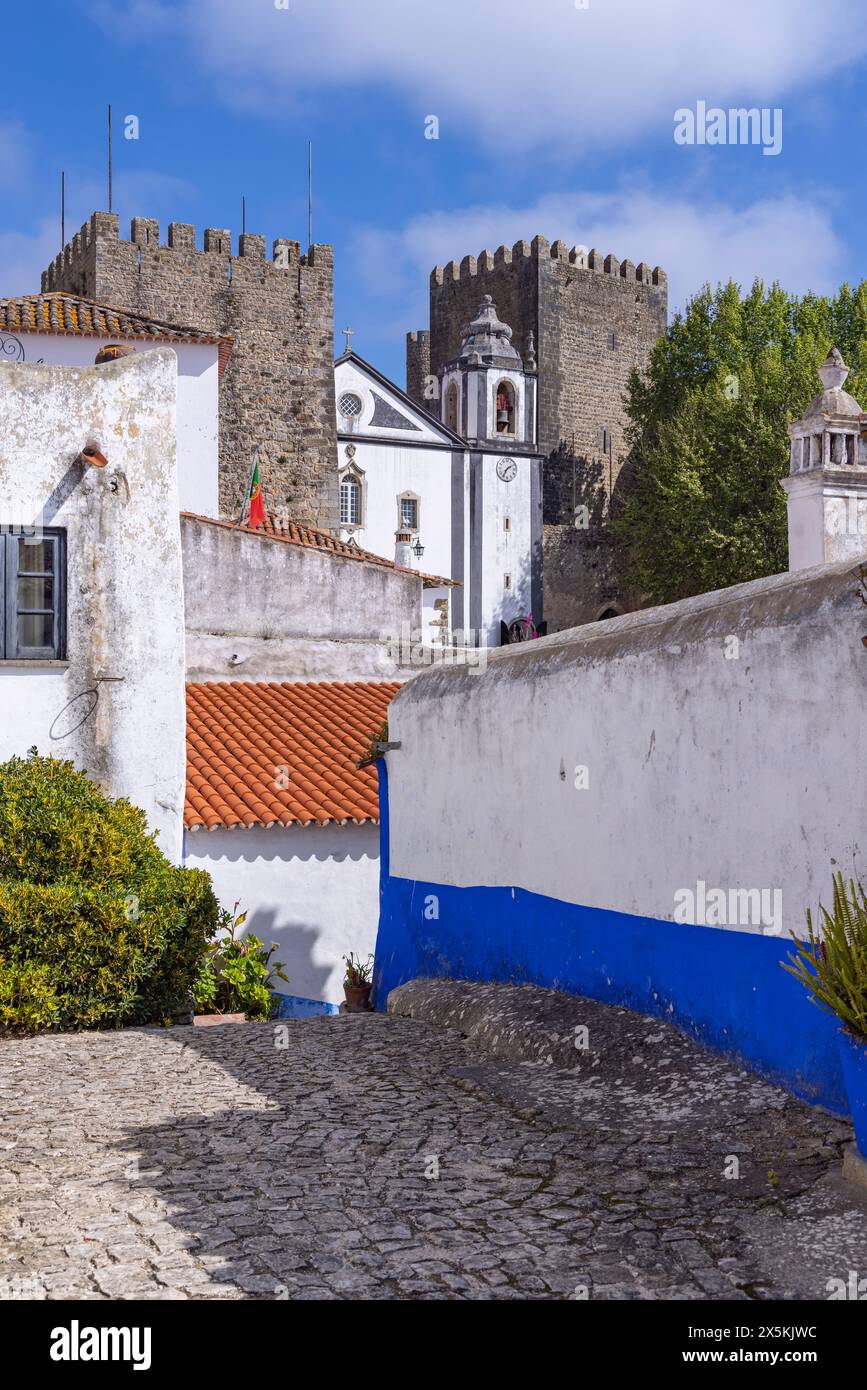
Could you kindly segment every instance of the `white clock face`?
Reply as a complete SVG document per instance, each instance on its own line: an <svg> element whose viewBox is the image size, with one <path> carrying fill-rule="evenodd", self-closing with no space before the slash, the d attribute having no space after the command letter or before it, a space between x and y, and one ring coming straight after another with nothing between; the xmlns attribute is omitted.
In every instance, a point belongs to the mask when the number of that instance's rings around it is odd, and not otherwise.
<svg viewBox="0 0 867 1390"><path fill-rule="evenodd" d="M517 470L517 464L514 459L502 458L497 463L496 468L497 474L500 479L505 482L509 482L516 476Z"/></svg>

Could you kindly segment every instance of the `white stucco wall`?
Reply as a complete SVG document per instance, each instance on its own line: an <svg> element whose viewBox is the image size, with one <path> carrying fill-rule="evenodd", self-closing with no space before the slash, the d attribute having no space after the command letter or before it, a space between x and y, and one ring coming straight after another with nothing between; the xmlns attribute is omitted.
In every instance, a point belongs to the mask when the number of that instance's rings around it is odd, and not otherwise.
<svg viewBox="0 0 867 1390"><path fill-rule="evenodd" d="M179 502L181 509L208 516L218 516L218 443L219 409L218 348L215 344L178 344L171 347L177 358L177 421ZM96 355L108 340L57 334L18 334L26 363L60 364L85 367L93 365ZM165 351L168 345L139 339L131 340L117 338L110 341L133 347L136 353L147 353L158 348Z"/></svg>
<svg viewBox="0 0 867 1390"><path fill-rule="evenodd" d="M402 746L388 755L391 875L431 883L520 887L565 902L672 920L677 892L697 885L782 890L782 931L803 930L805 909L828 897L833 869L867 873L867 801L863 773L867 760L867 654L862 643L867 615L858 593L858 565L851 561L747 584L492 653L485 672L458 667L427 671L401 690L389 708L389 735Z"/></svg>
<svg viewBox="0 0 867 1390"><path fill-rule="evenodd" d="M403 628L417 628L421 620L422 583L416 575L184 516L181 520L186 612L186 659L190 680L225 679L322 680L401 679L412 671L395 663L393 636Z"/></svg>
<svg viewBox="0 0 867 1390"><path fill-rule="evenodd" d="M180 859L185 769L184 723L183 599L177 481L176 422L177 373L174 352L163 349L97 367L6 364L0 366L0 525L40 524L65 530L67 546L67 653L59 662L0 661L0 758L25 754L33 744L43 753L73 759L115 796L126 796L143 809L166 854ZM102 470L79 461L80 450L95 437L109 459Z"/></svg>
<svg viewBox="0 0 867 1390"><path fill-rule="evenodd" d="M531 588L532 520L532 472L538 461L519 456L510 456L517 472L511 481L504 481L497 474L498 457L484 454L479 461L482 482L481 521L481 558L480 627L485 643L498 647L500 640L499 622L527 616L532 609ZM510 575L510 589L505 587L505 576ZM511 524L509 530L504 529L506 516Z"/></svg>
<svg viewBox="0 0 867 1390"><path fill-rule="evenodd" d="M275 958L283 962L290 982L277 982L279 992L337 1004L342 1001L343 955L353 951L364 958L374 950L378 915L379 877L379 826L282 827L186 832L185 863L208 870L222 904L230 910L237 900L248 913L245 929L278 946Z"/></svg>
<svg viewBox="0 0 867 1390"><path fill-rule="evenodd" d="M450 450L408 448L389 441L374 443L358 441L353 462L363 479L363 525L351 529L359 546L391 560L395 559L395 533L399 524L398 497L407 492L419 497L419 528L417 534L424 547L424 556L410 558L410 567L428 574L452 578L452 456ZM338 447L340 469L347 465L346 441L341 440ZM351 531L344 527L340 533L345 539Z"/></svg>

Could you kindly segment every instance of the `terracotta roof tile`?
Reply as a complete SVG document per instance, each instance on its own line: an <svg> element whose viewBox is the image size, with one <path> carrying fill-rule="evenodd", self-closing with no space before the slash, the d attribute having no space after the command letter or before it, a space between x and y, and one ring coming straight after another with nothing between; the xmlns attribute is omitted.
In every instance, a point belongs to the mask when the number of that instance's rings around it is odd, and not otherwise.
<svg viewBox="0 0 867 1390"><path fill-rule="evenodd" d="M187 685L187 791L184 825L190 830L298 824L379 823L376 767L356 767L386 718L387 706L401 684L364 682L330 683L213 682Z"/></svg>
<svg viewBox="0 0 867 1390"><path fill-rule="evenodd" d="M457 587L461 581L428 574L401 566L397 566L394 561L351 545L323 530L267 512L264 527L252 528L247 521L240 524L231 521L215 519L188 512L181 512L186 519L240 531L269 539L329 552L342 557L376 565L403 573L416 575L421 580L424 587Z"/></svg>
<svg viewBox="0 0 867 1390"><path fill-rule="evenodd" d="M221 348L231 346L231 338L165 322L123 309L104 305L66 292L55 291L0 300L0 330L13 334L38 333L82 336L106 339L142 339L199 344L219 344Z"/></svg>

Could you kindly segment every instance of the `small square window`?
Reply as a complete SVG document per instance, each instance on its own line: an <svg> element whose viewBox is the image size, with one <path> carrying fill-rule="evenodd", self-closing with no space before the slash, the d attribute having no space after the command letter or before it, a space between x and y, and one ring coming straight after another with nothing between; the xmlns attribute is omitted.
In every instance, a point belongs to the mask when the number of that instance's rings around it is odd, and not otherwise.
<svg viewBox="0 0 867 1390"><path fill-rule="evenodd" d="M0 527L0 659L60 659L64 654L65 630L65 532L53 529L41 531L38 537L22 536L17 529Z"/></svg>
<svg viewBox="0 0 867 1390"><path fill-rule="evenodd" d="M400 515L401 525L408 530L418 530L418 499L411 497L402 497L400 501Z"/></svg>

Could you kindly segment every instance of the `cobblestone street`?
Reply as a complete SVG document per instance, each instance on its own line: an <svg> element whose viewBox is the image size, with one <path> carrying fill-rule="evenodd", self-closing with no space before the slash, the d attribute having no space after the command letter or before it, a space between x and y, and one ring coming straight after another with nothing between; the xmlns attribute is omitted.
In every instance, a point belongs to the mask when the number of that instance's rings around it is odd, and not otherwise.
<svg viewBox="0 0 867 1390"><path fill-rule="evenodd" d="M660 1021L527 987L407 986L395 1002L406 1016L356 1015L288 1023L50 1036L0 1042L0 1285L4 1297L95 1298L669 1298L686 1299L828 1297L828 1280L867 1272L867 1191L840 1180L841 1149L851 1127L805 1106L689 1042ZM587 1028L587 1050L575 1045L580 1027Z"/></svg>

